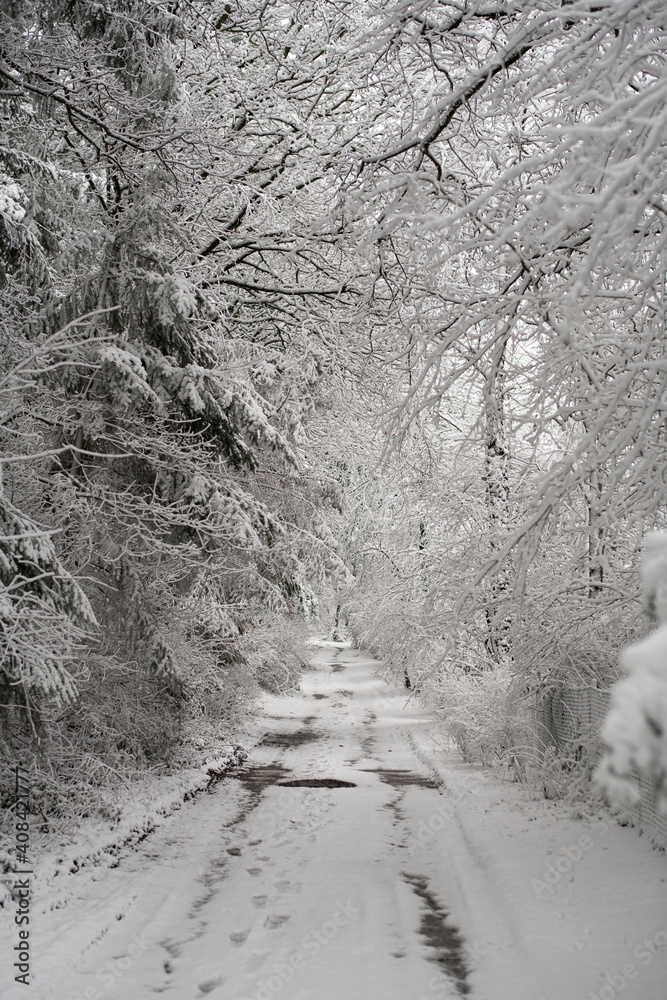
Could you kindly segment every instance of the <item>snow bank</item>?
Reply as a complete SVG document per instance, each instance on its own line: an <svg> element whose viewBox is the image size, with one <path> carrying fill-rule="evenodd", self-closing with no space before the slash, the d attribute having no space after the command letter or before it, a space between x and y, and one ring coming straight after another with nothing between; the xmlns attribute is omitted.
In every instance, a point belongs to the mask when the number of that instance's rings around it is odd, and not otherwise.
<svg viewBox="0 0 667 1000"><path fill-rule="evenodd" d="M153 776L135 787L132 795L121 807L119 817L113 826L92 820L79 829L75 844L61 844L56 850L45 852L35 861L34 867L36 883L49 883L59 876L93 866L116 867L121 850L139 843L161 824L165 818L181 807L183 803L217 782L232 768L241 764L247 758L247 751L239 745L233 745L206 759L199 767L157 779ZM13 854L3 851L0 857L4 878L17 869L17 861ZM0 908L11 900L6 886L0 886Z"/></svg>

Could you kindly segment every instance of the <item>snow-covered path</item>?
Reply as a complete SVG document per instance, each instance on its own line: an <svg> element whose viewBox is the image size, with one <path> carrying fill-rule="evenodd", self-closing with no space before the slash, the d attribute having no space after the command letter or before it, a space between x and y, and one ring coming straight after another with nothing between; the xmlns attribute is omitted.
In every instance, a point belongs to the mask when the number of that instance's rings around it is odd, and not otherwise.
<svg viewBox="0 0 667 1000"><path fill-rule="evenodd" d="M377 663L359 650L323 648L315 656L315 669L303 676L300 695L267 699L266 734L245 769L181 810L115 868L70 877L79 887L62 910L52 909L35 919L34 995L52 1000L144 1000L157 994L187 1000L209 995L222 1000L436 1000L463 995L484 1000L607 1000L620 994L629 1000L664 1000L667 968L667 862L634 833L606 820L574 821L563 807L529 797L526 790L464 765L435 746L429 734L433 720L398 688L391 688L373 675ZM288 781L325 781L317 788Z"/></svg>

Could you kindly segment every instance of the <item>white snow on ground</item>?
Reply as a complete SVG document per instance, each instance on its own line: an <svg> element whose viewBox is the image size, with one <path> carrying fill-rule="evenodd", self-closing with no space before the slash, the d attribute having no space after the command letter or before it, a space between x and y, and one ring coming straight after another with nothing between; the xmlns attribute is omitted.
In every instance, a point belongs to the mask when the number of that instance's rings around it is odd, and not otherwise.
<svg viewBox="0 0 667 1000"><path fill-rule="evenodd" d="M434 719L400 688L391 688L374 675L378 663L359 651L330 643L314 653L315 670L304 674L299 695L265 698L264 737L242 770L164 820L143 842L120 853L118 868L97 866L55 876L52 860L44 859L33 920L33 986L12 985L9 957L16 929L7 923L0 938L5 996L53 1000L145 1000L158 994L184 1000L210 995L218 1000L434 1000L465 995L482 1000L665 1000L667 975L667 860L643 838L604 815L587 821L574 819L565 806L538 799L528 789L461 762L454 752L443 749ZM332 778L355 783L355 787L287 787L277 781Z"/></svg>

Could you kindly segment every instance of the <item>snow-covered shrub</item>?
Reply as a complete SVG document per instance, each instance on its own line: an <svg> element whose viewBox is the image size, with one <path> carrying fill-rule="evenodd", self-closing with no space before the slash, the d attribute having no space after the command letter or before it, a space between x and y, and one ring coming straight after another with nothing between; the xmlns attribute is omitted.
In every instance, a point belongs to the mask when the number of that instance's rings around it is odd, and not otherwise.
<svg viewBox="0 0 667 1000"><path fill-rule="evenodd" d="M200 720L207 720L219 730L234 720L241 721L257 694L257 686L240 645L243 618L239 611L235 614L219 602L197 602L190 599L182 602L163 600L159 620L159 629L178 667L178 675L183 687L182 713L185 732L189 732L192 724L198 726Z"/></svg>
<svg viewBox="0 0 667 1000"><path fill-rule="evenodd" d="M279 693L296 687L301 673L309 664L306 642L308 635L308 629L305 621L299 615L283 615L276 613L266 612L240 643L241 648L254 677L262 688L273 693Z"/></svg>
<svg viewBox="0 0 667 1000"><path fill-rule="evenodd" d="M91 665L88 682L83 684L78 701L65 711L49 713L49 757L55 770L65 778L67 770L76 778L81 766L81 775L92 784L106 785L110 775L126 774L135 769L142 770L166 765L181 733L182 719L173 699L166 697L158 680L140 671L132 664L115 664L107 660L95 660ZM71 754L74 746L78 748L78 759Z"/></svg>
<svg viewBox="0 0 667 1000"><path fill-rule="evenodd" d="M578 606L572 600L559 606L555 600L551 607L535 608L535 615L529 614L521 627L513 645L513 668L515 675L526 691L533 691L542 695L559 687L589 687L608 688L620 675L617 659L619 646L637 637L637 623L620 610L615 615L588 604L588 608L582 600Z"/></svg>
<svg viewBox="0 0 667 1000"><path fill-rule="evenodd" d="M609 748L597 771L597 778L602 788L612 801L622 805L635 805L639 800L638 776L642 774L652 780L656 790L656 806L667 815L667 622L644 640L626 648L621 657L621 662L628 676L616 684L613 690L611 708L603 727L602 736Z"/></svg>
<svg viewBox="0 0 667 1000"><path fill-rule="evenodd" d="M621 806L635 805L639 800L638 776L642 775L651 780L655 788L656 804L660 811L667 814L667 532L652 532L646 538L642 574L646 606L652 618L661 622L660 627L643 640L625 648L621 656L621 663L627 676L616 684L612 692L611 707L601 734L609 749L596 771L598 782L611 801Z"/></svg>
<svg viewBox="0 0 667 1000"><path fill-rule="evenodd" d="M384 594L381 599L363 606L350 602L349 623L352 634L359 645L383 660L388 674L394 680L403 681L406 676L415 680L429 664L436 661L438 652L443 650L442 644L429 639L420 626L419 609L402 599L400 594Z"/></svg>
<svg viewBox="0 0 667 1000"><path fill-rule="evenodd" d="M507 665L474 673L451 669L439 671L432 685L431 696L435 703L436 711L467 762L477 762L489 765L501 763L511 765L520 777L526 750L531 738L531 719L525 703L518 698L516 681Z"/></svg>
<svg viewBox="0 0 667 1000"><path fill-rule="evenodd" d="M602 743L599 731L593 724L588 731L580 731L576 737L566 743L560 742L557 747L547 739L542 738L539 731L523 751L524 776L540 796L549 799L559 799L571 804L595 804L599 798L590 780L602 749Z"/></svg>

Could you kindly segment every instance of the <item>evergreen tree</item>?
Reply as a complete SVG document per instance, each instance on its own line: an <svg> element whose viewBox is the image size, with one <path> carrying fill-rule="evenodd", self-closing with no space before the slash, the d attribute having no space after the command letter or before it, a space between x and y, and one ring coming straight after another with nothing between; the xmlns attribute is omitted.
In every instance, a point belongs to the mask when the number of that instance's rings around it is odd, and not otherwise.
<svg viewBox="0 0 667 1000"><path fill-rule="evenodd" d="M234 145L238 130L205 95L205 66L226 64L218 47L225 20L189 9L174 13L144 0L119 0L106 6L65 2L47 6L27 0L2 12L2 194L3 320L8 334L3 366L3 449L12 470L11 493L57 563L63 598L52 603L53 649L65 648L59 636L70 611L71 629L91 626L96 643L84 658L89 672L132 669L150 680L177 719L186 711L229 709L249 693L238 669L274 684L293 684L300 657L278 640L289 669L276 673L270 633L264 633L265 654L245 637L266 613L304 619L314 610L313 581L343 568L324 515L331 491L314 475L302 472L307 422L322 371L307 332L314 321L307 307L300 312L296 333L277 347L247 327L242 308L225 301L214 254L196 246L204 204L210 212L254 182L250 146L257 143L259 158L272 156L257 137ZM29 682L30 664L15 658L6 679L25 693L24 706L33 713L55 693L53 683ZM290 264L280 295L301 302L299 280ZM75 694L70 673L61 665L61 701ZM19 589L21 578L8 561L7 584ZM240 25L234 36L249 39L258 26ZM275 237L265 234L258 239L264 250ZM224 181L231 160L236 179ZM295 246L290 234L280 252ZM293 647L302 639L295 626Z"/></svg>

